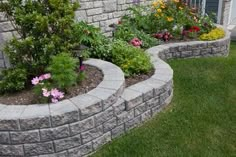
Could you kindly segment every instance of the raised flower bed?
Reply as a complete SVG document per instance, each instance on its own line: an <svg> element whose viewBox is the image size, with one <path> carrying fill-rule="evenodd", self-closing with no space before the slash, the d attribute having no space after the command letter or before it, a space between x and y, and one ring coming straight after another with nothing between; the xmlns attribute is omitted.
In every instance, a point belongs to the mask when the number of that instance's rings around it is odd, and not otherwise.
<svg viewBox="0 0 236 157"><path fill-rule="evenodd" d="M102 70L104 77L103 81L93 90L85 94L53 104L21 106L8 105L0 104L0 156L35 156L39 155L46 156L53 154L68 156L83 156L91 153L104 144L144 122L159 112L170 102L173 94L173 71L169 65L162 60L173 58L205 57L214 56L227 56L229 51L230 37L230 33L226 30L226 36L222 39L207 42L203 41L186 42L162 45L150 48L146 52L150 54L152 62L155 68L155 74L150 78L144 81L124 89L125 82L123 72L116 66L110 63L104 61L92 59L85 62Z"/></svg>
<svg viewBox="0 0 236 157"><path fill-rule="evenodd" d="M144 122L159 112L170 102L173 95L173 71L169 65L163 61L172 58L182 58L218 56L227 56L229 51L230 35L228 31L220 29L212 32L215 27L207 24L209 30L201 34L205 34L201 39L219 39L212 41L196 41L176 43L167 43L157 46L159 39L168 42L173 36L169 31L157 32L163 29L156 30L156 23L141 23L140 28L136 28L134 33L130 26L126 27L125 21L121 21L120 26L124 24L125 28L114 32L114 41L105 37L95 28L83 22L77 23L73 22L73 12L77 5L71 5L69 1L44 3L34 2L21 3L10 0L10 9L5 10L14 18L21 39L12 39L5 49L13 65L11 69L7 69L0 83L2 93L20 91L32 87L31 82L38 93L36 99L39 104L8 105L0 104L0 156L72 156L85 156L96 151L99 147ZM76 71L78 70L77 63L80 63L79 72L83 71L83 64L92 66L101 70L103 74L103 80L97 87L83 94L61 100L68 91L68 87L73 87L77 82L78 77ZM169 29L175 26L175 20L166 9L168 5L161 1L152 5L150 17L155 18L157 23L161 20L170 26ZM181 17L183 24L186 24L185 18L182 18L183 10L190 14L186 14L189 20L193 24L191 11L178 0L174 0L170 6L179 10L175 15ZM153 68L155 73L149 78L130 86L126 86L125 78L136 75L149 74ZM205 31L198 26L192 26L184 29L179 35L187 33L189 37L196 37L200 31ZM95 57L100 59L89 59L83 63L83 58L88 50L89 57ZM40 6L36 15L30 8L34 6ZM87 50L77 52L81 45L88 46ZM153 26L149 28L150 32L145 30L144 25ZM41 8L53 9L46 13ZM57 7L60 7L61 14L57 14ZM131 19L139 23L141 19ZM16 8L20 10L14 12ZM54 25L56 20L58 24Z"/></svg>

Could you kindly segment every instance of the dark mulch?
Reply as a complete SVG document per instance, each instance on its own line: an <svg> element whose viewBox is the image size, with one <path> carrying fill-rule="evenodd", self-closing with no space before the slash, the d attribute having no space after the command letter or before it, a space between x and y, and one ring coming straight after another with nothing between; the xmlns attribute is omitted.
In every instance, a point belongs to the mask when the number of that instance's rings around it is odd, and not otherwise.
<svg viewBox="0 0 236 157"><path fill-rule="evenodd" d="M94 67L86 65L85 72L86 78L79 84L75 86L70 88L65 96L65 98L69 98L82 94L86 93L91 90L95 88L101 82L103 78L103 76L102 72L98 69ZM32 89L28 89L30 90L25 90L17 93L4 95L0 96L0 103L4 104L13 105L25 105L37 103L37 99Z"/></svg>
<svg viewBox="0 0 236 157"><path fill-rule="evenodd" d="M137 83L148 79L153 75L155 70L153 68L149 73L145 74L142 74L129 77L125 79L126 83L126 87L128 87Z"/></svg>

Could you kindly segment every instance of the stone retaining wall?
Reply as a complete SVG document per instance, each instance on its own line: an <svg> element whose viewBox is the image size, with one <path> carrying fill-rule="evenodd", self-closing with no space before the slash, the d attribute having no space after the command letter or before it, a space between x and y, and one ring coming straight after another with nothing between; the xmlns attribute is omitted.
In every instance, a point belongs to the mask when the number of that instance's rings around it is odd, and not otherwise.
<svg viewBox="0 0 236 157"><path fill-rule="evenodd" d="M120 68L110 63L104 61L93 59L86 61L87 64L97 67L102 70L104 77L103 81L93 90L85 94L53 104L21 106L7 105L0 104L0 156L37 156L44 157L53 156L76 157L85 156L95 151L101 146L124 133L144 122L161 111L162 108L170 102L173 94L173 71L169 65L162 60L173 58L205 57L212 56L227 56L229 51L230 35L228 31L223 39L207 42L200 42L202 41L171 44L157 46L147 50L151 56L152 62L155 68L155 72L152 77L144 81L131 86L125 89L124 75Z"/></svg>

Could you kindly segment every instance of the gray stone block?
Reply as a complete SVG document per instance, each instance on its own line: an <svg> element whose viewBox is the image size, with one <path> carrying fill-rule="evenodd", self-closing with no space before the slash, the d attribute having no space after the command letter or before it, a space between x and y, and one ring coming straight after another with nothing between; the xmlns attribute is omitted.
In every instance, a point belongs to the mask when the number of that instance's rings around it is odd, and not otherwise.
<svg viewBox="0 0 236 157"><path fill-rule="evenodd" d="M103 124L104 133L105 132L107 132L111 130L117 126L117 121L116 117L114 118L113 118Z"/></svg>
<svg viewBox="0 0 236 157"><path fill-rule="evenodd" d="M41 155L37 156L39 157L68 157L68 155L67 151L63 151L63 152L51 154Z"/></svg>
<svg viewBox="0 0 236 157"><path fill-rule="evenodd" d="M98 126L98 127L92 129L86 132L82 133L82 140L83 144L91 141L102 135L103 135L103 127L102 126Z"/></svg>
<svg viewBox="0 0 236 157"><path fill-rule="evenodd" d="M125 128L124 124L122 124L118 126L111 130L113 131L111 132L112 134L112 139L113 139L120 136L125 133Z"/></svg>
<svg viewBox="0 0 236 157"><path fill-rule="evenodd" d="M80 134L78 135L66 138L61 139L59 140L55 140L54 143L55 151L58 152L70 149L71 148L77 147L82 145L81 140L81 136Z"/></svg>
<svg viewBox="0 0 236 157"><path fill-rule="evenodd" d="M135 127L139 124L141 123L141 116L137 116L139 117L136 117L132 119L131 120L126 122L125 125L125 131L127 131Z"/></svg>
<svg viewBox="0 0 236 157"><path fill-rule="evenodd" d="M9 132L5 132L1 131L0 134L0 144L10 144L10 141Z"/></svg>
<svg viewBox="0 0 236 157"><path fill-rule="evenodd" d="M147 86L145 83L141 82L139 83L138 83L127 88L128 89L129 89L143 93L143 100L146 101L154 97L154 88L150 86Z"/></svg>
<svg viewBox="0 0 236 157"><path fill-rule="evenodd" d="M124 110L125 112L125 103L124 99L120 98L119 98L116 103L112 105L114 110L114 114L117 115L121 114Z"/></svg>
<svg viewBox="0 0 236 157"><path fill-rule="evenodd" d="M71 134L74 135L75 135L88 130L94 128L95 126L94 122L93 117L89 118L88 118L78 122L71 124L70 125Z"/></svg>
<svg viewBox="0 0 236 157"><path fill-rule="evenodd" d="M142 103L143 101L143 97L141 92L139 92L129 89L126 88L123 93L121 97L126 101L126 110L129 110Z"/></svg>
<svg viewBox="0 0 236 157"><path fill-rule="evenodd" d="M68 150L69 154L69 156L67 157L80 157L88 154L92 152L93 151L92 142L85 144L79 147L78 147L71 149Z"/></svg>
<svg viewBox="0 0 236 157"><path fill-rule="evenodd" d="M163 81L152 78L149 79L143 82L144 83L148 86L150 86L154 88L154 97L158 96L159 95L165 91L164 86L165 88L166 82L163 82Z"/></svg>
<svg viewBox="0 0 236 157"><path fill-rule="evenodd" d="M26 107L26 106L23 105L23 106L8 105L7 107L3 108L0 112L0 130L5 130L9 131L20 130L19 122L19 118Z"/></svg>
<svg viewBox="0 0 236 157"><path fill-rule="evenodd" d="M51 118L52 125L53 127L75 122L79 120L79 113L78 109L71 101L67 100L64 100L55 104L50 104L49 106L50 110Z"/></svg>
<svg viewBox="0 0 236 157"><path fill-rule="evenodd" d="M147 112L147 104L145 103L141 104L140 105L135 107L134 112L135 110L135 117L145 112L146 110Z"/></svg>
<svg viewBox="0 0 236 157"><path fill-rule="evenodd" d="M26 107L24 111L20 117L20 126L22 130L27 130L43 128L49 128L51 126L50 123L50 117L49 108L48 104L40 104L38 105L30 105Z"/></svg>
<svg viewBox="0 0 236 157"><path fill-rule="evenodd" d="M158 96L154 97L154 98L147 101L146 103L147 109L150 109L157 106L160 106L160 98L161 97Z"/></svg>
<svg viewBox="0 0 236 157"><path fill-rule="evenodd" d="M110 141L111 141L111 132L108 132L104 134L100 137L94 140L93 141L93 146L94 150L96 150L103 145Z"/></svg>
<svg viewBox="0 0 236 157"><path fill-rule="evenodd" d="M95 126L98 126L102 124L110 119L112 119L114 116L113 108L111 107L102 112L95 115L94 118L95 122Z"/></svg>
<svg viewBox="0 0 236 157"><path fill-rule="evenodd" d="M69 99L79 108L81 115L80 113L81 119L85 119L86 118L102 111L103 107L102 102L102 100L96 97L88 95L89 94L82 94L84 95L80 95L76 97Z"/></svg>
<svg viewBox="0 0 236 157"><path fill-rule="evenodd" d="M45 143L29 144L25 144L24 147L25 156L28 156L41 155L54 153L53 143L51 142L47 142Z"/></svg>
<svg viewBox="0 0 236 157"><path fill-rule="evenodd" d="M22 157L24 156L24 152L23 147L22 145L0 145L0 156L2 157L6 157L4 156L9 157L18 156Z"/></svg>
<svg viewBox="0 0 236 157"><path fill-rule="evenodd" d="M119 125L128 121L134 118L134 108L133 110L125 111L119 115L117 115L117 121L118 125Z"/></svg>
<svg viewBox="0 0 236 157"><path fill-rule="evenodd" d="M99 88L96 88L89 92L87 94L98 98L103 100L103 110L107 108L116 102L118 98L117 91L118 90L116 90L101 88L97 87Z"/></svg>
<svg viewBox="0 0 236 157"><path fill-rule="evenodd" d="M142 122L146 121L152 117L152 113L151 110L147 110L147 111L141 114L141 121L144 121Z"/></svg>
<svg viewBox="0 0 236 157"><path fill-rule="evenodd" d="M11 140L12 144L22 144L35 143L40 141L39 131L38 130L34 130L32 131L16 132L10 132Z"/></svg>
<svg viewBox="0 0 236 157"><path fill-rule="evenodd" d="M45 142L46 141L54 140L64 138L69 136L70 135L69 130L69 129L68 125L63 125L65 126L56 127L56 128L40 129L41 141Z"/></svg>
<svg viewBox="0 0 236 157"><path fill-rule="evenodd" d="M104 12L113 12L117 10L117 4L116 0L108 0L110 1L106 0L103 2L104 10Z"/></svg>

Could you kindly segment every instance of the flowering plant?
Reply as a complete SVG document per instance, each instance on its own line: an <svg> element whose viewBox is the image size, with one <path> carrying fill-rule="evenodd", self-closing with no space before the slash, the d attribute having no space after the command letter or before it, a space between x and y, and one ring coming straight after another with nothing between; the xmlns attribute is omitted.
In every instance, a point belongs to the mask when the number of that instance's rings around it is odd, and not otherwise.
<svg viewBox="0 0 236 157"><path fill-rule="evenodd" d="M60 99L64 98L64 93L60 91L56 88L53 88L50 82L51 80L51 75L50 73L46 73L39 76L35 77L31 80L31 82L34 86L35 92L40 96L41 100L48 102L49 102L49 100L54 103L58 102Z"/></svg>
<svg viewBox="0 0 236 157"><path fill-rule="evenodd" d="M141 40L137 38L133 38L130 42L130 44L136 47L140 48L142 45L142 41Z"/></svg>

